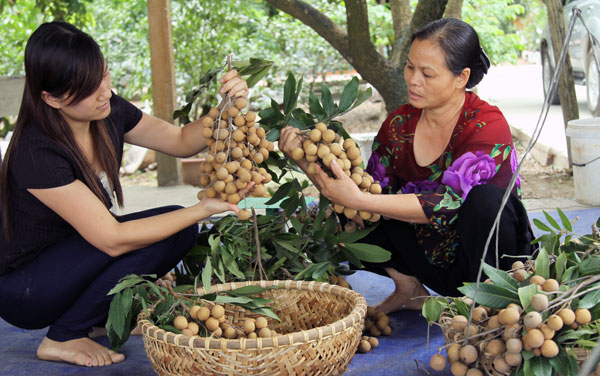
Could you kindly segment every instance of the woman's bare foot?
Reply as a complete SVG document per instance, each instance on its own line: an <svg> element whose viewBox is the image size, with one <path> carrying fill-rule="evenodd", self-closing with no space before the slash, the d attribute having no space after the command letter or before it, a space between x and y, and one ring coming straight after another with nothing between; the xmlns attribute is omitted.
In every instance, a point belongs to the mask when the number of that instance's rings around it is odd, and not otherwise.
<svg viewBox="0 0 600 376"><path fill-rule="evenodd" d="M421 310L425 300L425 297L430 295L428 292L417 278L403 274L392 268L385 268L385 270L393 280L395 285L395 291L382 302L375 306L375 310L383 312L387 314L402 310Z"/></svg>
<svg viewBox="0 0 600 376"><path fill-rule="evenodd" d="M103 366L123 361L126 356L115 352L95 342L88 338L80 338L63 342L58 342L45 337L37 349L37 355L39 359L53 361L61 361L89 367Z"/></svg>
<svg viewBox="0 0 600 376"><path fill-rule="evenodd" d="M105 327L92 327L92 331L88 333L88 337L90 338L94 338L107 336L107 331ZM137 326L131 331L130 335L134 336L138 335L142 335L142 333L141 329Z"/></svg>

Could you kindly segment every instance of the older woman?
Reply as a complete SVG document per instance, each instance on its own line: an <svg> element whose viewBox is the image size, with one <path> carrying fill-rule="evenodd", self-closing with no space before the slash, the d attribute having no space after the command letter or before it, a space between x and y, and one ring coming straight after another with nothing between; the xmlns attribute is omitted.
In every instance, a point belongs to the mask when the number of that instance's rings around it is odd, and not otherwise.
<svg viewBox="0 0 600 376"><path fill-rule="evenodd" d="M428 292L423 284L443 295L459 295L457 288L464 282L476 280L487 237L498 211L502 197L517 166L517 160L509 127L500 110L482 100L474 93L466 90L478 84L489 68L490 62L482 49L476 32L471 26L458 19L447 18L434 21L414 33L404 73L410 101L391 113L384 122L375 140L367 170L384 188L384 194L374 195L361 192L358 188L336 163L332 163L333 179L319 169L315 175L309 176L325 196L335 203L356 209L377 213L385 217L376 229L363 241L380 246L392 252L392 258L388 263L367 265L368 269L389 275L395 283L395 292L377 307L386 313L404 309L420 309ZM501 216L499 235L500 268L508 269L514 260L503 255L530 255L532 237L526 212L519 199L519 180ZM297 130L289 127L282 131L279 148L288 154L298 145ZM496 265L495 237L484 261ZM300 163L301 168L306 169L306 164Z"/></svg>

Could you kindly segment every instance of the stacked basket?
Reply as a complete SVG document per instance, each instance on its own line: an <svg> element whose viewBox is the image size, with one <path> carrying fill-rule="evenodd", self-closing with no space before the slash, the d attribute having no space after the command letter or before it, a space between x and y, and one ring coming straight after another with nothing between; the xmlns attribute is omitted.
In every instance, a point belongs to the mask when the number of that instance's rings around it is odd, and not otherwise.
<svg viewBox="0 0 600 376"><path fill-rule="evenodd" d="M364 327L364 320L367 306L364 297L349 289L325 283L298 281L258 281L224 284L212 286L210 293L224 292L250 285L275 288L264 291L261 296L271 300L273 309L282 322L269 319L269 327L282 334L272 338L242 339L209 338L196 336L190 337L162 330L146 319L143 311L138 318L147 354L156 372L161 375L341 375L347 370L347 366L357 349ZM245 318L257 318L257 315L233 305L225 305L227 321L235 325L243 322ZM207 293L201 289L200 294Z"/></svg>

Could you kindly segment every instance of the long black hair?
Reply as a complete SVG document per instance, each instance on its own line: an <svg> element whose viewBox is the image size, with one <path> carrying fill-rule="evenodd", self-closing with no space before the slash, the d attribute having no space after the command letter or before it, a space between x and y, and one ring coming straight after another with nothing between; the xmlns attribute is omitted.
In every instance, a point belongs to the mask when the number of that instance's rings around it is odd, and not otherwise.
<svg viewBox="0 0 600 376"><path fill-rule="evenodd" d="M415 40L431 40L436 42L444 52L446 65L451 72L458 76L466 68L470 68L471 72L466 87L470 89L478 84L487 72L490 66L490 61L480 45L479 37L473 27L461 20L454 18L443 18L431 22L415 32L412 36L411 42Z"/></svg>
<svg viewBox="0 0 600 376"><path fill-rule="evenodd" d="M71 129L59 111L45 103L42 98L42 90L57 98L69 97L69 104L75 104L92 95L101 85L106 67L106 63L98 45L90 36L70 24L63 22L43 23L29 38L25 51L25 85L23 97L13 135L0 168L0 212L5 238L10 239L12 234L9 199L9 169L12 151L18 147L24 127L39 126L44 133L56 143L66 148L84 175L84 182L108 208L111 204L105 195L94 170L78 145ZM122 205L123 197L118 175L119 165L116 151L103 120L92 122L90 130L93 143L95 156L106 173L117 196L118 203Z"/></svg>

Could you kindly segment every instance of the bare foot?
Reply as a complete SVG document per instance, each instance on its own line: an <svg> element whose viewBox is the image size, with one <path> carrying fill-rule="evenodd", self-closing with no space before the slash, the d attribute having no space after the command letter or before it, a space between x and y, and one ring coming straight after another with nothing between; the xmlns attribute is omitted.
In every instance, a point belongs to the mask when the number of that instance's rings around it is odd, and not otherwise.
<svg viewBox="0 0 600 376"><path fill-rule="evenodd" d="M91 332L87 333L89 338L94 338L107 336L107 331L105 327L93 327ZM130 333L130 335L134 336L138 335L142 335L142 333L141 329L137 326Z"/></svg>
<svg viewBox="0 0 600 376"><path fill-rule="evenodd" d="M37 349L37 355L40 360L61 361L89 367L103 366L123 361L126 356L115 352L95 342L88 338L80 338L63 342L58 342L45 337Z"/></svg>
<svg viewBox="0 0 600 376"><path fill-rule="evenodd" d="M430 295L428 292L417 278L400 273L392 268L385 268L386 271L393 280L395 284L395 291L382 302L375 306L375 310L383 312L386 314L402 310L421 310L426 297Z"/></svg>

